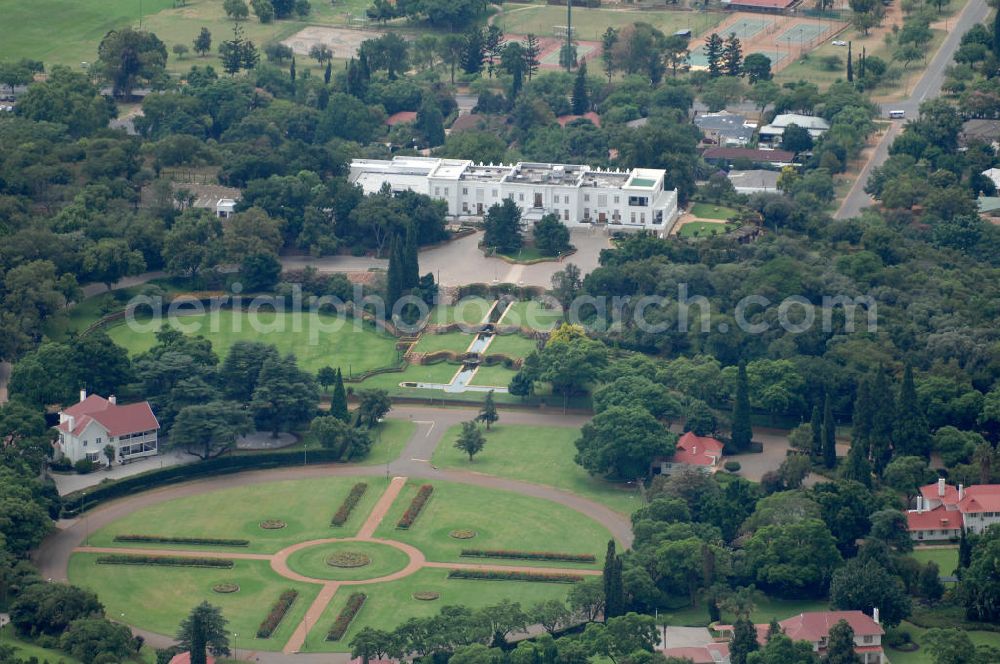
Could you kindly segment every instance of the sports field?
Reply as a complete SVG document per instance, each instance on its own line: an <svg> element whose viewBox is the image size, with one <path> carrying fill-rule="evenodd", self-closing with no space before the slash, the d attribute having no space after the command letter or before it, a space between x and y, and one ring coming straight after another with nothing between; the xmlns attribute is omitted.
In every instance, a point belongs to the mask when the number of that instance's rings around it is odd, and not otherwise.
<svg viewBox="0 0 1000 664"><path fill-rule="evenodd" d="M692 12L661 10L634 12L574 7L572 19L575 39L583 41L598 41L608 27L621 28L640 21L648 23L668 35L682 29L691 29L695 35L701 34L716 26L725 14L718 12ZM534 33L541 37L553 36L553 26L566 26L566 7L533 5L521 6L506 3L504 12L496 21L507 33L516 34Z"/></svg>

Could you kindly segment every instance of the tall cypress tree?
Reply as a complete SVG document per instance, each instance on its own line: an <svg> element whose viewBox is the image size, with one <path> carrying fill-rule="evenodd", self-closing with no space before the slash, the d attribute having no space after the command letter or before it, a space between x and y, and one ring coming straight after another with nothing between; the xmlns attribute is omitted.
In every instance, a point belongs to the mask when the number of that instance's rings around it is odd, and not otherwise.
<svg viewBox="0 0 1000 664"><path fill-rule="evenodd" d="M994 15L994 22L992 34L993 40L992 46L994 54L996 57L1000 58L1000 10Z"/></svg>
<svg viewBox="0 0 1000 664"><path fill-rule="evenodd" d="M852 46L852 42L848 41L848 47L846 76L849 83L854 81L853 69Z"/></svg>
<svg viewBox="0 0 1000 664"><path fill-rule="evenodd" d="M404 259L398 236L394 234L391 240L389 255L389 264L387 274L387 299L386 306L387 314L391 312L392 308L402 295L405 289L403 279Z"/></svg>
<svg viewBox="0 0 1000 664"><path fill-rule="evenodd" d="M731 438L736 451L743 452L749 450L753 436L751 418L751 412L748 393L748 381L745 361L741 360L739 364L734 405Z"/></svg>
<svg viewBox="0 0 1000 664"><path fill-rule="evenodd" d="M329 85L332 75L332 64L329 60L324 71L324 84Z"/></svg>
<svg viewBox="0 0 1000 664"><path fill-rule="evenodd" d="M896 417L895 400L891 381L884 367L877 371L870 387L871 401L878 399L878 403L871 408L870 457L875 473L880 476L892 457L893 433L893 427Z"/></svg>
<svg viewBox="0 0 1000 664"><path fill-rule="evenodd" d="M342 371L338 368L334 385L334 389L331 398L331 403L330 414L334 417L347 423L349 415L347 397L342 376Z"/></svg>
<svg viewBox="0 0 1000 664"><path fill-rule="evenodd" d="M730 660L732 664L746 664L748 655L759 648L756 628L752 622L747 617L739 617L733 625L733 635L729 643L730 653Z"/></svg>
<svg viewBox="0 0 1000 664"><path fill-rule="evenodd" d="M294 93L297 76L296 67L296 61L294 55L293 55L290 66L289 73L291 84L292 90Z"/></svg>
<svg viewBox="0 0 1000 664"><path fill-rule="evenodd" d="M574 83L571 100L572 112L577 115L581 115L585 113L589 110L590 103L587 88L587 66L585 60L579 67Z"/></svg>
<svg viewBox="0 0 1000 664"><path fill-rule="evenodd" d="M414 223L412 222L407 226L405 238L405 243L403 255L403 277L402 281L404 290L408 290L419 286L419 271L417 233Z"/></svg>
<svg viewBox="0 0 1000 664"><path fill-rule="evenodd" d="M871 465L867 458L867 450L862 446L852 444L843 468L842 477L846 479L857 481L870 488L872 484L871 473Z"/></svg>
<svg viewBox="0 0 1000 664"><path fill-rule="evenodd" d="M624 597L622 583L622 567L620 558L616 554L615 542L612 538L608 543L603 573L603 580L605 599L605 620L622 615L624 611Z"/></svg>
<svg viewBox="0 0 1000 664"><path fill-rule="evenodd" d="M826 393L824 401L823 428L823 451L824 465L830 470L836 466L835 427L835 422L833 416L831 399L829 393Z"/></svg>
<svg viewBox="0 0 1000 664"><path fill-rule="evenodd" d="M961 571L967 568L971 564L972 548L972 544L968 538L966 530L963 527L960 538L958 553L958 572L960 577Z"/></svg>
<svg viewBox="0 0 1000 664"><path fill-rule="evenodd" d="M907 363L900 388L893 433L893 440L896 445L896 455L929 456L931 449L931 439L927 420L918 400L913 377L912 367Z"/></svg>
<svg viewBox="0 0 1000 664"><path fill-rule="evenodd" d="M811 423L812 442L811 455L814 461L820 461L823 457L823 440L822 417L820 406L816 405L812 410Z"/></svg>

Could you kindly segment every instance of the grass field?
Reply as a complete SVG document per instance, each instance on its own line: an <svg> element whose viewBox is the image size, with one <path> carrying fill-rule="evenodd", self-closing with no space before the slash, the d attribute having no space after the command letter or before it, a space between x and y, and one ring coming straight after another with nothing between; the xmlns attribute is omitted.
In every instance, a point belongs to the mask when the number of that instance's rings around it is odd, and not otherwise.
<svg viewBox="0 0 1000 664"><path fill-rule="evenodd" d="M634 492L593 477L572 461L576 451L574 443L579 436L579 430L568 427L539 427L503 424L502 420L486 434L486 445L470 465L467 455L453 447L461 428L455 426L446 432L432 458L434 464L443 467L470 469L482 473L549 485L595 500L623 513L630 513L639 507L640 501Z"/></svg>
<svg viewBox="0 0 1000 664"><path fill-rule="evenodd" d="M459 353L465 352L474 339L474 335L456 331L442 334L426 333L422 334L420 339L414 347L412 352L429 353L444 350L453 351Z"/></svg>
<svg viewBox="0 0 1000 664"><path fill-rule="evenodd" d="M506 325L522 325L533 329L544 330L552 329L562 318L562 312L550 309L537 300L516 301L508 308L500 322Z"/></svg>
<svg viewBox="0 0 1000 664"><path fill-rule="evenodd" d="M916 548L910 555L922 564L932 561L938 564L941 576L951 576L953 572L958 566L958 551L957 547L928 547L924 548Z"/></svg>
<svg viewBox="0 0 1000 664"><path fill-rule="evenodd" d="M288 558L289 568L311 578L343 581L372 579L387 575L402 569L408 564L409 558L405 553L388 545L371 542L337 542L310 547L297 551ZM327 563L327 557L339 553L358 553L367 556L371 562L363 566L351 568L336 567Z"/></svg>
<svg viewBox="0 0 1000 664"><path fill-rule="evenodd" d="M460 557L460 550L465 547L534 550L554 550L571 553L591 553L601 558L610 534L605 528L581 514L566 507L533 498L502 491L487 490L480 487L442 482L433 482L434 492L413 526L407 530L396 529L396 524L416 493L421 481L410 480L376 531L376 537L404 542L422 549L428 560L448 562L467 560ZM478 535L469 541L451 538L449 533L456 529L473 529ZM572 566L565 563L557 563L562 567ZM473 463L473 470L482 470Z"/></svg>
<svg viewBox="0 0 1000 664"><path fill-rule="evenodd" d="M521 262L532 261L549 260L553 261L557 260L557 256L549 256L543 255L535 246L525 246L515 252L506 254L498 254L514 261Z"/></svg>
<svg viewBox="0 0 1000 664"><path fill-rule="evenodd" d="M482 366L478 369L471 382L472 385L498 387L507 387L513 377L517 372L502 365L496 365L492 366Z"/></svg>
<svg viewBox="0 0 1000 664"><path fill-rule="evenodd" d="M599 9L573 8L573 24L578 40L597 41L608 27L620 28L638 22L647 22L669 35L680 29L690 29L697 35L717 25L725 14L718 12L694 12L654 11L630 12ZM552 27L558 25L566 26L566 7L532 5L525 7L506 5L505 12L497 21L505 32L517 34L535 33L545 37L552 36Z"/></svg>
<svg viewBox="0 0 1000 664"><path fill-rule="evenodd" d="M934 664L935 660L927 650L921 648L913 652L901 652L887 647L886 653L892 664ZM973 631L965 630L974 644L1000 648L1000 633L984 631ZM927 630L905 621L901 623L900 628L910 633L915 643L921 645L923 637Z"/></svg>
<svg viewBox="0 0 1000 664"><path fill-rule="evenodd" d="M397 459L408 441L412 436L416 426L413 422L406 420L384 419L372 434L373 443L368 455L359 461L365 464L382 464ZM299 442L289 447L283 449L283 451L302 451L304 446L308 445L308 451L321 449L319 444L309 432L305 432Z"/></svg>
<svg viewBox="0 0 1000 664"><path fill-rule="evenodd" d="M463 605L476 608L496 604L503 599L519 602L526 609L543 600L554 599L564 600L571 586L562 584L498 581L480 581L448 580L446 569L424 569L404 579L390 583L343 587L338 592L315 628L311 630L303 650L310 651L350 651L349 643L358 631L367 626L385 630L392 629L410 618L435 616L443 606ZM327 642L325 637L337 615L352 592L363 592L368 596L365 604L342 639L336 642ZM413 592L432 591L441 594L437 601L421 601L413 598Z"/></svg>
<svg viewBox="0 0 1000 664"><path fill-rule="evenodd" d="M756 607L750 616L753 622L759 624L766 624L772 619L782 620L803 612L829 610L829 602L814 600L784 600L770 597L766 597L756 603ZM671 611L659 611L660 620L663 624L681 626L709 626L709 615L706 605L702 600L697 607L689 607ZM722 611L722 622L730 624L735 620L735 616Z"/></svg>
<svg viewBox="0 0 1000 664"><path fill-rule="evenodd" d="M221 608L229 623L228 630L239 634L239 647L273 651L281 649L319 591L320 585L295 582L275 574L266 560L238 560L231 570L102 565L95 564L96 554L77 553L70 559L69 576L72 583L91 589L98 593L110 616L125 615L124 621L137 627L165 634L174 634L181 620L202 600ZM274 602L283 590L297 589L300 594L289 613L269 640L252 638ZM237 593L223 594L213 592L213 586L219 583L237 583L241 588Z"/></svg>
<svg viewBox="0 0 1000 664"><path fill-rule="evenodd" d="M711 235L717 235L725 233L730 224L723 222L697 221L688 221L678 231L678 236L687 238L696 237L705 237Z"/></svg>
<svg viewBox="0 0 1000 664"><path fill-rule="evenodd" d="M123 309L128 301L153 284L162 289L165 297L176 294L185 290L168 279L155 279L145 284L117 290L112 293L104 293L87 298L50 318L46 323L45 334L55 341L63 341L70 332L78 334L97 321L107 313ZM107 302L111 307L106 311L102 309Z"/></svg>
<svg viewBox="0 0 1000 664"><path fill-rule="evenodd" d="M343 319L337 324L337 317L304 312L300 314L262 311L251 314L241 311L222 310L217 312L172 318L171 323L190 334L200 334L210 340L217 355L223 358L236 341L260 341L275 345L281 354L294 353L302 370L314 372L325 366L341 367L345 375L391 365L396 362L395 338L377 331L368 324L356 325L354 319ZM108 335L133 356L150 349L155 343L155 330L133 330L123 322L108 329Z"/></svg>
<svg viewBox="0 0 1000 664"><path fill-rule="evenodd" d="M429 323L436 324L464 323L468 325L475 325L483 321L492 306L492 301L477 297L467 297L452 305L438 305L430 312Z"/></svg>
<svg viewBox="0 0 1000 664"><path fill-rule="evenodd" d="M15 649L14 655L22 660L27 660L33 656L40 662L63 662L63 664L81 664L78 660L61 651L44 648L18 638L14 631L13 626L7 623L0 631L0 646L10 646Z"/></svg>
<svg viewBox="0 0 1000 664"><path fill-rule="evenodd" d="M514 358L523 358L537 349L538 342L534 339L530 339L517 334L508 334L504 335L495 335L487 349L485 354L504 354Z"/></svg>
<svg viewBox="0 0 1000 664"><path fill-rule="evenodd" d="M739 214L738 210L729 207L707 203L695 203L689 212L695 217L699 219L711 219L726 220L733 216Z"/></svg>
<svg viewBox="0 0 1000 664"><path fill-rule="evenodd" d="M250 540L249 546L230 550L271 553L298 542L333 537L348 537L354 535L386 486L385 478L330 478L277 482L222 490L211 495L211 509L206 509L206 498L202 496L180 498L139 510L92 534L88 540L92 546L127 546L113 541L115 535L128 534L228 538L242 538ZM331 518L354 484L359 481L367 481L369 487L346 524L334 531L329 524ZM264 519L280 519L288 526L277 530L263 530L258 524ZM156 548L192 548L162 546ZM150 545L136 545L142 548Z"/></svg>

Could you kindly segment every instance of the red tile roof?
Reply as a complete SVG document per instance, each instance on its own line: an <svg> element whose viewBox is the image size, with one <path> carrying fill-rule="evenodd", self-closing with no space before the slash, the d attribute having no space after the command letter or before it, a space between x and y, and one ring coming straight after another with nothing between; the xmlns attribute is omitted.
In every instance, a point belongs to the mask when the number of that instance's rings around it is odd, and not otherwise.
<svg viewBox="0 0 1000 664"><path fill-rule="evenodd" d="M714 664L719 661L723 661L729 656L729 647L728 643L711 643L704 646L667 648L662 651L664 657L671 657L690 660L695 664ZM713 657L713 653L718 653L719 657Z"/></svg>
<svg viewBox="0 0 1000 664"><path fill-rule="evenodd" d="M90 395L84 400L62 411L63 415L75 417L73 435L81 433L91 421L96 421L108 431L108 435L113 436L159 429L159 424L147 401L124 405L113 404L106 399L97 395ZM70 433L68 421L56 425L59 430Z"/></svg>
<svg viewBox="0 0 1000 664"><path fill-rule="evenodd" d="M790 163L794 158L794 153L783 150L771 150L744 148L722 147L706 149L702 156L706 159L724 159L729 160L746 159L751 161L762 162Z"/></svg>
<svg viewBox="0 0 1000 664"><path fill-rule="evenodd" d="M687 432L680 437L672 462L700 466L711 466L721 458L724 446L722 442L710 437L700 437L691 432Z"/></svg>
<svg viewBox="0 0 1000 664"><path fill-rule="evenodd" d="M964 489L964 496L958 503L959 510L963 513L994 512L1000 511L1000 485L975 485Z"/></svg>
<svg viewBox="0 0 1000 664"><path fill-rule="evenodd" d="M920 487L920 492L922 497L929 500L940 501L947 505L952 505L958 503L958 491L956 487L951 485L945 485L944 496L940 496L938 490L938 484L937 482Z"/></svg>
<svg viewBox="0 0 1000 664"><path fill-rule="evenodd" d="M737 7L749 7L773 9L785 9L792 5L797 0L729 0L730 6Z"/></svg>
<svg viewBox="0 0 1000 664"><path fill-rule="evenodd" d="M398 124L409 123L414 122L417 116L417 113L412 111L400 111L388 117L385 123L389 126L394 126Z"/></svg>
<svg viewBox="0 0 1000 664"><path fill-rule="evenodd" d="M828 635L831 628L841 620L847 620L854 632L855 636L866 636L883 635L884 631L880 624L875 622L873 618L862 611L846 611L807 612L779 622L784 633L794 641L804 640L816 643Z"/></svg>
<svg viewBox="0 0 1000 664"><path fill-rule="evenodd" d="M174 656L169 662L169 664L190 664L191 660L191 656L189 651L185 651ZM206 657L207 664L214 664L215 658L208 654Z"/></svg>
<svg viewBox="0 0 1000 664"><path fill-rule="evenodd" d="M557 117L557 121L561 127L565 127L569 123L575 120L584 119L588 120L597 127L601 126L600 116L595 112L591 111L581 115L565 115Z"/></svg>
<svg viewBox="0 0 1000 664"><path fill-rule="evenodd" d="M920 512L914 511L907 512L908 530L912 532L931 530L960 530L962 526L961 514L957 511L948 511L943 505L932 510Z"/></svg>

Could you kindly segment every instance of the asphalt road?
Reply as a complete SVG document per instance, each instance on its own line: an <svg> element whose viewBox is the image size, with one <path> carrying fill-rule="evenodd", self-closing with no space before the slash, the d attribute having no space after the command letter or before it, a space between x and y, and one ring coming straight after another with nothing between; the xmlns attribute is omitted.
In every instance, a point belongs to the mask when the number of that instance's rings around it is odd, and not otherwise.
<svg viewBox="0 0 1000 664"><path fill-rule="evenodd" d="M923 75L914 86L911 95L906 100L882 104L882 117L887 117L890 110L904 110L907 118L916 118L921 103L938 95L943 84L945 71L950 63L963 35L976 24L985 21L989 10L985 0L970 0L958 17L949 23L949 30L944 42L932 58ZM883 164L887 159L889 146L905 124L905 120L895 120L878 145L834 217L838 219L846 219L858 216L862 209L873 204L873 200L864 190L873 169Z"/></svg>

